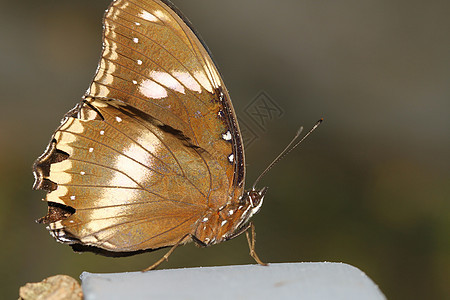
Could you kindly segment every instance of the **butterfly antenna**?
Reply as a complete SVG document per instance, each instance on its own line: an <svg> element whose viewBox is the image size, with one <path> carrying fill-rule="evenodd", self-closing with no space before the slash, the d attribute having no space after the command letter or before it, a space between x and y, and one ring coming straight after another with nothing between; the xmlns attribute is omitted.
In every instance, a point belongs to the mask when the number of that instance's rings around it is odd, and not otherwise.
<svg viewBox="0 0 450 300"><path fill-rule="evenodd" d="M322 117L313 127L310 131L303 136L299 141L297 141L299 137L303 131L303 126L301 126L294 137L291 141L285 148L259 176L254 183L251 190L255 190L255 188L258 183L273 167L293 150L303 142L312 132L316 130L323 121Z"/></svg>

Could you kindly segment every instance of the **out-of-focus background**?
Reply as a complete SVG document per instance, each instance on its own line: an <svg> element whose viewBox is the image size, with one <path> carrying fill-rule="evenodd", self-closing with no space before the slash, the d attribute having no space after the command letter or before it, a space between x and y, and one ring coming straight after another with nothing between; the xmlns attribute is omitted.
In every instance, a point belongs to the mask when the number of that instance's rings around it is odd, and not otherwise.
<svg viewBox="0 0 450 300"><path fill-rule="evenodd" d="M240 118L247 142L248 186L289 141L300 125L310 128L320 116L325 118L324 124L298 149L292 153L266 176L261 184L270 188L261 211L254 219L257 230L257 251L263 260L269 262L334 261L349 263L365 271L390 299L450 299L450 68L450 1L292 1L247 0L243 1L195 0L174 2L194 24L209 46L222 73ZM94 74L101 47L101 19L109 0L41 1L24 0L20 1L2 1L0 12L0 233L1 281L2 299L17 298L19 286L58 274L66 274L76 277L82 272L118 272L139 270L153 263L164 251L117 259L88 254L76 254L67 246L56 243L43 227L33 222L46 213L46 204L39 201L45 193L30 190L33 182L31 164L42 152L63 115L79 101ZM252 263L244 236L203 250L192 244L179 248L161 268L169 268ZM262 119L253 114L259 108Z"/></svg>

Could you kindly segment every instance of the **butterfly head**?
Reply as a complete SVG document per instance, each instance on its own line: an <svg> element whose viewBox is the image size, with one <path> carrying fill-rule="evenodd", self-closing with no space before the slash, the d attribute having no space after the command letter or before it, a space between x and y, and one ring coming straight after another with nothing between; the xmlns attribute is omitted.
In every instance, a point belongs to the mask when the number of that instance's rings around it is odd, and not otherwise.
<svg viewBox="0 0 450 300"><path fill-rule="evenodd" d="M263 200L266 193L268 189L269 188L265 187L260 190L253 189L249 191L246 191L242 197L241 201L242 201L248 204L250 209L246 219L245 223L255 214L260 210L263 203Z"/></svg>

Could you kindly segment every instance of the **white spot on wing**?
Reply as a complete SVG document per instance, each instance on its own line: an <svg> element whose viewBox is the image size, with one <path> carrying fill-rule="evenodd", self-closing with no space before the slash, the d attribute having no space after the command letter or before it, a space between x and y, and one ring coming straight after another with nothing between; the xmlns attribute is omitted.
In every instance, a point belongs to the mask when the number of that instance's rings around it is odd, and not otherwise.
<svg viewBox="0 0 450 300"><path fill-rule="evenodd" d="M170 20L164 12L160 10L156 10L154 13L155 17L156 16L163 21L168 21Z"/></svg>
<svg viewBox="0 0 450 300"><path fill-rule="evenodd" d="M133 38L133 42L135 43L138 43L139 41L139 39L137 38Z"/></svg>
<svg viewBox="0 0 450 300"><path fill-rule="evenodd" d="M153 157L146 150L155 153L157 148L159 148L159 140L154 138L153 134L149 133L148 136L144 135L138 139L138 141L143 138L147 138L153 146L152 148L149 147L145 150L141 147L139 142L131 144L126 148L122 150L124 155L119 156L115 163L115 169L119 170L111 180L108 185L111 186L134 187L137 182L142 182L146 179L151 180L152 172L142 165L153 165ZM132 180L123 174L132 174L133 178ZM130 195L125 198L130 200L131 195Z"/></svg>
<svg viewBox="0 0 450 300"><path fill-rule="evenodd" d="M142 63L142 60L138 59L137 62L138 65L142 65L143 61Z"/></svg>
<svg viewBox="0 0 450 300"><path fill-rule="evenodd" d="M166 98L168 95L167 90L162 86L155 82L151 80L144 80L140 85L139 89L141 93L145 96L149 98L155 99L159 99Z"/></svg>
<svg viewBox="0 0 450 300"><path fill-rule="evenodd" d="M80 172L81 175L85 175L87 173L83 171Z"/></svg>
<svg viewBox="0 0 450 300"><path fill-rule="evenodd" d="M185 92L185 88L181 85L179 81L174 78L171 74L164 72L157 71L153 71L148 75L157 82L171 89L184 94Z"/></svg>
<svg viewBox="0 0 450 300"><path fill-rule="evenodd" d="M222 220L221 226L223 226L229 221L225 220L223 222Z"/></svg>
<svg viewBox="0 0 450 300"><path fill-rule="evenodd" d="M179 80L185 87L192 91L198 92L199 94L202 90L201 89L201 87L195 79L187 72L172 72L173 76Z"/></svg>
<svg viewBox="0 0 450 300"><path fill-rule="evenodd" d="M102 129L100 132L100 135L104 135L105 133L104 129L103 131Z"/></svg>
<svg viewBox="0 0 450 300"><path fill-rule="evenodd" d="M138 82L135 80L134 80L131 82L135 85L137 85Z"/></svg>
<svg viewBox="0 0 450 300"><path fill-rule="evenodd" d="M230 155L229 155L228 159L231 163L234 162L234 155L232 154Z"/></svg>
<svg viewBox="0 0 450 300"><path fill-rule="evenodd" d="M70 198L72 201L76 200L76 196L72 195L74 196L70 196Z"/></svg>
<svg viewBox="0 0 450 300"><path fill-rule="evenodd" d="M94 148L89 148L89 152L92 153L94 150Z"/></svg>
<svg viewBox="0 0 450 300"><path fill-rule="evenodd" d="M222 138L227 141L230 141L232 138L232 136L230 131L228 131L224 134L222 134Z"/></svg>
<svg viewBox="0 0 450 300"><path fill-rule="evenodd" d="M122 122L122 119L120 117L116 116L116 118L115 118L117 122L120 122L118 123Z"/></svg>
<svg viewBox="0 0 450 300"><path fill-rule="evenodd" d="M157 22L158 20L159 19L152 14L146 11L144 11L138 16L148 21L153 22Z"/></svg>
<svg viewBox="0 0 450 300"><path fill-rule="evenodd" d="M207 78L203 72L200 72L198 71L194 73L194 76L203 87L204 89L211 93L213 92L213 89L208 78Z"/></svg>

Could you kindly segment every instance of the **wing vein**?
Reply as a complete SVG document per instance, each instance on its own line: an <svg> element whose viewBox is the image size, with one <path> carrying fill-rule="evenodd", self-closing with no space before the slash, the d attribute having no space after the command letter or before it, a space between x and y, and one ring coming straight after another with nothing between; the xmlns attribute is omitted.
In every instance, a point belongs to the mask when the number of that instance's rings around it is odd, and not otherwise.
<svg viewBox="0 0 450 300"><path fill-rule="evenodd" d="M167 150L171 155L177 163L182 173L182 175L176 174L176 172L174 172L177 176L181 176L192 186L205 198L208 199L208 204L209 202L209 196L206 196L188 177L183 167L176 156L167 144L147 126L144 122L133 119L134 122L139 122L141 126L142 126L154 134L160 141L162 145L164 145ZM212 182L211 171L208 164L204 158L198 150L194 148L190 148L193 149L202 160L208 171L209 176L210 188L210 192L212 188ZM114 126L108 123L106 123L110 126L123 134L121 131ZM107 112L104 112L110 115L112 115Z"/></svg>
<svg viewBox="0 0 450 300"><path fill-rule="evenodd" d="M92 142L102 146L111 150L114 152L127 158L148 169L153 172L162 176L166 175L162 173L155 170L144 164L129 156L110 146L97 140L88 137L81 134L65 130L60 130L60 132L64 132L92 141ZM71 145L72 148L86 150L88 150L84 148ZM105 168L109 168L110 167L104 166ZM150 152L146 151L149 153L153 156Z"/></svg>

